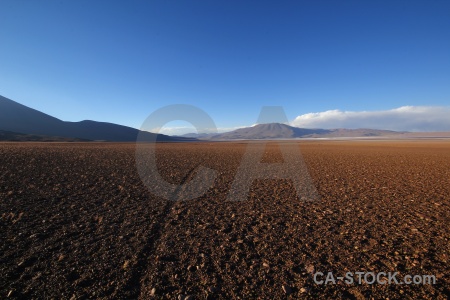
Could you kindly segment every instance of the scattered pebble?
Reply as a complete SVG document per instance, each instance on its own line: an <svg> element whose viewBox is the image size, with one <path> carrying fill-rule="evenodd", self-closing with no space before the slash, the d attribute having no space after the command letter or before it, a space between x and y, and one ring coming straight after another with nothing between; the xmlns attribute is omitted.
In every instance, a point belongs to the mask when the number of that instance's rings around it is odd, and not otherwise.
<svg viewBox="0 0 450 300"><path fill-rule="evenodd" d="M290 295L292 293L292 289L291 287L287 285L283 285L282 288L285 294Z"/></svg>
<svg viewBox="0 0 450 300"><path fill-rule="evenodd" d="M313 274L315 270L315 269L314 265L311 264L306 267L306 271L311 274Z"/></svg>
<svg viewBox="0 0 450 300"><path fill-rule="evenodd" d="M366 299L362 293L358 290L355 288L351 289L350 288L349 292L353 297L356 300L364 300Z"/></svg>
<svg viewBox="0 0 450 300"><path fill-rule="evenodd" d="M187 269L188 271L193 272L197 270L197 267L192 265L189 265Z"/></svg>

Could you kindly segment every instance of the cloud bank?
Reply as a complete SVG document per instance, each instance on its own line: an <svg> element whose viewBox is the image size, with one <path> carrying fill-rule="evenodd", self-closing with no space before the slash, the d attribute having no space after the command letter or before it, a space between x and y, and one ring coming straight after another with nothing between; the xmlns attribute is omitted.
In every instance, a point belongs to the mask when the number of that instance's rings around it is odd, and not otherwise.
<svg viewBox="0 0 450 300"><path fill-rule="evenodd" d="M450 107L426 106L405 106L394 109L381 111L352 111L330 110L322 112L304 114L297 117L290 125L304 128L322 128L327 129L340 128L355 129L362 128L379 129L401 131L450 131Z"/></svg>

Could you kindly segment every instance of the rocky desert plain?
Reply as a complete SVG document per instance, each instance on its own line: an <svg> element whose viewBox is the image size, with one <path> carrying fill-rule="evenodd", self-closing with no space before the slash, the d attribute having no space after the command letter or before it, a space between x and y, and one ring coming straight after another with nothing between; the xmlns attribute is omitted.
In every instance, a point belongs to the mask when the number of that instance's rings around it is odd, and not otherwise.
<svg viewBox="0 0 450 300"><path fill-rule="evenodd" d="M261 163L284 162L278 143L288 143L301 154L320 198L316 201L299 201L292 181L286 179L254 180L246 201L227 201L228 194L247 147L245 142L157 143L157 163L160 174L167 181L174 184L189 183L201 165L216 170L218 176L205 194L195 199L183 201L170 201L152 194L143 183L136 168L136 143L0 143L0 298L19 299L273 299L449 299L450 293L450 140L421 140L393 141L280 141L267 143ZM312 274L332 272L337 275L360 272L398 272L400 279L404 274L436 276L436 283L416 285L354 283L316 284Z"/></svg>

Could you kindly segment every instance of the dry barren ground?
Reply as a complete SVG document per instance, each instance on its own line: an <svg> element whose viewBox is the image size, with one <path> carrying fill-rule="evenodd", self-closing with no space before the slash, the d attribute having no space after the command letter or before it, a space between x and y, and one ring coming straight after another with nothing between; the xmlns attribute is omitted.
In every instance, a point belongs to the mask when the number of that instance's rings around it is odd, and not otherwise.
<svg viewBox="0 0 450 300"><path fill-rule="evenodd" d="M352 141L288 143L290 147L301 152L321 199L313 202L299 201L291 180L257 180L253 182L247 202L228 202L227 195L246 149L246 143L158 144L158 167L163 178L172 183L188 183L195 176L200 165L217 170L218 174L214 185L201 197L193 200L172 202L152 195L142 183L135 167L135 144L83 143L0 143L0 298L45 298L68 299L105 298L117 299L134 298L149 299L279 299L316 298L391 299L410 298L443 299L450 297L450 141L444 141ZM399 272L399 280L404 275L436 275L437 281L435 285L349 284L339 281L335 284L319 285L312 280L314 272L330 272L342 277L347 272ZM268 144L262 162L271 163L284 161L277 144Z"/></svg>

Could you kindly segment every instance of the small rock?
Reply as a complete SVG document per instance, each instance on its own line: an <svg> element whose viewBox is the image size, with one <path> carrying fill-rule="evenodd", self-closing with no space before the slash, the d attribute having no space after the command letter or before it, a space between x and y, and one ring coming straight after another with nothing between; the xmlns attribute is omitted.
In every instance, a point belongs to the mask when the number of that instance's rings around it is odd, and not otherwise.
<svg viewBox="0 0 450 300"><path fill-rule="evenodd" d="M268 268L271 266L269 264L264 262L262 265L264 266L262 267Z"/></svg>
<svg viewBox="0 0 450 300"><path fill-rule="evenodd" d="M150 295L153 296L156 294L156 288L152 288L150 292Z"/></svg>
<svg viewBox="0 0 450 300"><path fill-rule="evenodd" d="M283 285L282 288L285 294L290 295L292 293L292 289L291 287L287 285Z"/></svg>
<svg viewBox="0 0 450 300"><path fill-rule="evenodd" d="M356 300L365 300L365 298L363 294L358 290L355 288L351 289L350 288L349 292L353 297Z"/></svg>
<svg viewBox="0 0 450 300"><path fill-rule="evenodd" d="M126 260L123 265L123 269L127 269L129 265L129 260Z"/></svg>
<svg viewBox="0 0 450 300"><path fill-rule="evenodd" d="M306 268L306 271L311 274L313 274L315 270L315 269L314 265L310 264L312 265L308 265Z"/></svg>
<svg viewBox="0 0 450 300"><path fill-rule="evenodd" d="M307 292L306 288L301 287L303 288L300 289L300 293L306 293Z"/></svg>
<svg viewBox="0 0 450 300"><path fill-rule="evenodd" d="M184 299L185 300L192 300L195 298L191 295L187 295Z"/></svg>
<svg viewBox="0 0 450 300"><path fill-rule="evenodd" d="M198 267L191 265L189 265L187 269L188 271L193 272L198 269L196 268Z"/></svg>

